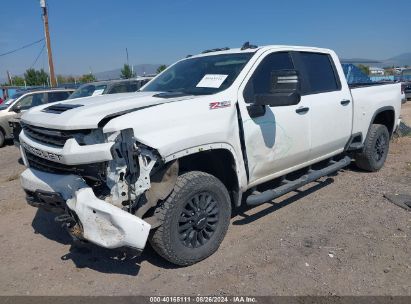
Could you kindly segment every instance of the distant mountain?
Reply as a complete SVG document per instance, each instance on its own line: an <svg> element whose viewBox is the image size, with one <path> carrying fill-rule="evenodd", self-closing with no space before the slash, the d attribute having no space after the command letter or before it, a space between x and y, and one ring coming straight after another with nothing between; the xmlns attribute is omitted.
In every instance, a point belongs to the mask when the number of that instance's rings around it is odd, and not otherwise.
<svg viewBox="0 0 411 304"><path fill-rule="evenodd" d="M147 75L152 74L156 74L156 72L157 68L162 64L142 64L138 65L134 65L134 73L139 76ZM120 78L121 72L121 68L102 72L93 73L98 80L103 80L116 79Z"/></svg>
<svg viewBox="0 0 411 304"><path fill-rule="evenodd" d="M370 66L382 67L386 67L397 66L402 67L406 65L411 66L411 53L406 53L387 59L381 60L377 60L361 58L341 59L342 63L363 64Z"/></svg>
<svg viewBox="0 0 411 304"><path fill-rule="evenodd" d="M390 66L395 65L393 66L398 66L402 67L406 65L411 66L411 52L409 53L405 53L388 59L383 61L385 67L386 66Z"/></svg>
<svg viewBox="0 0 411 304"><path fill-rule="evenodd" d="M361 58L352 58L350 59L341 59L341 63L345 63L360 64L372 65L373 64L382 64L382 62L377 60Z"/></svg>

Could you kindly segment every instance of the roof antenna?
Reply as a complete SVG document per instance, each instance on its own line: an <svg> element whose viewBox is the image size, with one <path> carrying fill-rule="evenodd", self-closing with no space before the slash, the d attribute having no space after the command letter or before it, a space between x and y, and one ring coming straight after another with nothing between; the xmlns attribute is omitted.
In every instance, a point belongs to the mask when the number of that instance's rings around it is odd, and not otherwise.
<svg viewBox="0 0 411 304"><path fill-rule="evenodd" d="M252 49L254 49L258 47L255 45L251 45L248 41L246 42L242 45L241 50Z"/></svg>

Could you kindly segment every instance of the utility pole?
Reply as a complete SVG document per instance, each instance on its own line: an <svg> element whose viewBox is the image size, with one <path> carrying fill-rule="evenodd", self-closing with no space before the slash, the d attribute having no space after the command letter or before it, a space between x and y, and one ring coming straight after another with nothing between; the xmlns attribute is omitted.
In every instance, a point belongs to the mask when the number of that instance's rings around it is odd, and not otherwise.
<svg viewBox="0 0 411 304"><path fill-rule="evenodd" d="M50 86L55 88L56 84L56 80L54 71L54 67L53 63L51 46L50 39L49 31L48 14L46 3L46 0L40 0L40 5L42 9L42 14L44 26L46 44L47 48L48 60L49 67L50 81Z"/></svg>
<svg viewBox="0 0 411 304"><path fill-rule="evenodd" d="M9 85L12 85L12 78L8 70L7 71L7 76L9 83Z"/></svg>
<svg viewBox="0 0 411 304"><path fill-rule="evenodd" d="M128 50L126 47L126 60L128 66L129 64L129 59Z"/></svg>

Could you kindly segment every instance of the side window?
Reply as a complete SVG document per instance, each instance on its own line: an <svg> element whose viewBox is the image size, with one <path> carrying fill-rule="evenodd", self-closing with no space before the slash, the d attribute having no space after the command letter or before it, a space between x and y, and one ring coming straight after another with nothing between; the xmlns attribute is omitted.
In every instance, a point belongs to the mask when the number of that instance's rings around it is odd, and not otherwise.
<svg viewBox="0 0 411 304"><path fill-rule="evenodd" d="M128 92L133 92L137 91L140 87L138 84L138 82L133 81L132 83L131 81L128 85Z"/></svg>
<svg viewBox="0 0 411 304"><path fill-rule="evenodd" d="M289 53L287 52L276 52L278 53L273 53L266 56L259 65L250 79L247 84L244 91L244 98L247 103L254 103L254 96L257 94L269 94L271 91L271 76L273 71L287 70L294 69L293 63Z"/></svg>
<svg viewBox="0 0 411 304"><path fill-rule="evenodd" d="M68 98L69 94L68 92L51 92L53 93L48 93L48 101L49 103L54 102L60 101L64 100Z"/></svg>
<svg viewBox="0 0 411 304"><path fill-rule="evenodd" d="M340 82L337 80L335 68L332 62L332 60L328 54L313 53L305 52L299 52L300 59L304 69L307 80L308 87L305 93L310 94L325 92L336 91L341 88Z"/></svg>
<svg viewBox="0 0 411 304"><path fill-rule="evenodd" d="M44 94L42 93L38 93L40 94L34 94L24 97L19 101L17 106L21 109L19 110L26 110L32 107L38 106L43 104L44 102Z"/></svg>
<svg viewBox="0 0 411 304"><path fill-rule="evenodd" d="M127 88L127 84L123 83L119 83L121 84L116 84L112 86L112 87L108 93L109 94L121 93L128 92Z"/></svg>

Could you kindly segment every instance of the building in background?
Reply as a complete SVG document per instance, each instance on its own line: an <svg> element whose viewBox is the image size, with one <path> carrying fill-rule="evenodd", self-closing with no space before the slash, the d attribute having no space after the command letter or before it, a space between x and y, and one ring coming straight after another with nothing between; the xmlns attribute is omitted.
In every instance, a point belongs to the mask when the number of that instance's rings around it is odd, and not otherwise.
<svg viewBox="0 0 411 304"><path fill-rule="evenodd" d="M383 76L385 74L385 70L383 68L375 67L369 67L369 71L370 75L378 75Z"/></svg>

